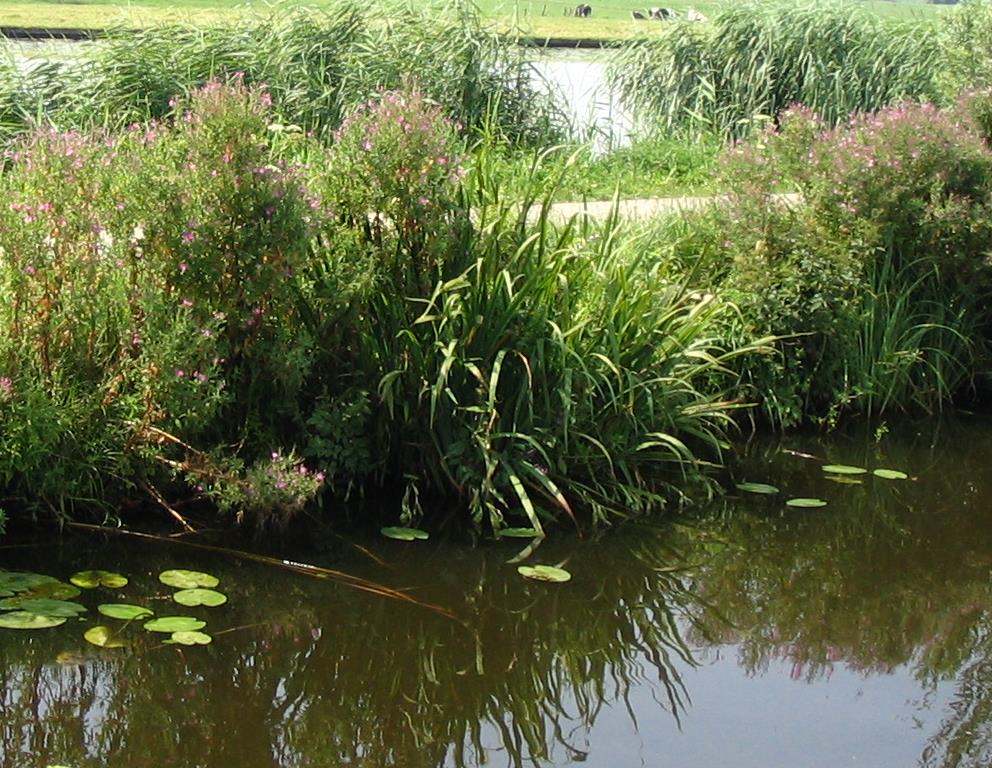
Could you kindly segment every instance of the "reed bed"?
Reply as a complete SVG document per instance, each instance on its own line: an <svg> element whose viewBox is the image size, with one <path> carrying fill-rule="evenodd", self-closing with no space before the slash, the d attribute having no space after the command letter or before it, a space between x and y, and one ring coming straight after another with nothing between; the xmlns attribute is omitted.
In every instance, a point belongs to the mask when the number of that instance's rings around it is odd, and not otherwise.
<svg viewBox="0 0 992 768"><path fill-rule="evenodd" d="M714 132L725 137L740 137L757 125L774 119L791 104L803 104L833 125L854 113L874 111L901 99L933 99L939 94L935 81L940 53L935 30L932 25L886 20L839 5L796 5L749 3L725 9L711 24L673 23L659 39L630 44L616 52L610 67L610 80L649 127L666 132L688 129L698 133Z"/></svg>

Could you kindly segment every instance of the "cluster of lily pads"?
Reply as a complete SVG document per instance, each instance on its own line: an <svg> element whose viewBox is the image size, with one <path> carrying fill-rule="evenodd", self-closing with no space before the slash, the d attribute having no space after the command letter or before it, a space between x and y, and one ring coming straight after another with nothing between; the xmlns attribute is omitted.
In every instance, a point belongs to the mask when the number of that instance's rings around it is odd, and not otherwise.
<svg viewBox="0 0 992 768"><path fill-rule="evenodd" d="M829 480L836 482L850 484L860 484L861 480L856 476L869 474L869 470L863 467L840 464L825 464L821 468ZM738 490L749 493L768 495L775 495L780 493L780 488L769 484L753 482L743 482L736 485ZM797 508L817 508L826 506L827 502L823 499L804 497L793 497L785 501L786 506ZM871 475L878 478L888 480L905 480L909 478L905 472L886 468L871 469Z"/></svg>
<svg viewBox="0 0 992 768"><path fill-rule="evenodd" d="M79 597L83 590L121 589L129 583L128 578L119 573L101 570L75 572L66 583L43 573L0 571L0 629L41 629L59 626L71 619L83 620L89 608L73 599ZM126 622L117 628L101 624L87 628L83 636L91 644L104 648L119 648L126 644L120 635L133 622L142 620L145 631L169 634L164 643L187 645L207 645L213 638L202 631L207 622L193 616L177 615L156 616L154 611L144 606L125 603L100 603L96 610L103 617ZM161 582L178 590L171 597L174 602L185 607L215 607L227 603L227 596L213 589L220 583L216 577L199 571L172 569L158 574Z"/></svg>
<svg viewBox="0 0 992 768"><path fill-rule="evenodd" d="M528 579L539 581L557 583L563 583L571 580L571 574L560 566L540 565L522 565L517 568L518 573ZM401 527L383 527L380 532L386 537L402 541L428 540L429 536L427 532L417 528ZM534 539L543 535L533 528L516 527L500 529L497 533L499 538L527 538Z"/></svg>

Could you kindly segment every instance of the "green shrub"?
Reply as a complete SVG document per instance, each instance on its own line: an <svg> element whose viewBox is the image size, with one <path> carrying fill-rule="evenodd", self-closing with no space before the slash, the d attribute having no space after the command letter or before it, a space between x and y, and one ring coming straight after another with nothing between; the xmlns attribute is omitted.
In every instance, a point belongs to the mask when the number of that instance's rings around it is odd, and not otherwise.
<svg viewBox="0 0 992 768"><path fill-rule="evenodd" d="M961 110L941 111L929 105L906 104L852 119L842 127L832 129L808 110L796 109L783 116L781 131L770 131L730 151L723 172L733 187L729 208L702 214L694 240L709 255L705 277L719 284L740 307L739 325L727 332L782 336L779 359L752 359L745 370L770 419L788 425L808 418L831 421L846 410L876 412L894 408L936 410L968 386L987 358L988 297L992 279L987 256L992 249L990 206L992 155ZM793 183L801 191L804 203L790 209L773 200L771 192Z"/></svg>
<svg viewBox="0 0 992 768"><path fill-rule="evenodd" d="M940 28L940 42L942 57L940 76L945 89L951 94L955 94L965 88L986 88L992 85L992 4L986 0L968 0L958 5L943 16Z"/></svg>

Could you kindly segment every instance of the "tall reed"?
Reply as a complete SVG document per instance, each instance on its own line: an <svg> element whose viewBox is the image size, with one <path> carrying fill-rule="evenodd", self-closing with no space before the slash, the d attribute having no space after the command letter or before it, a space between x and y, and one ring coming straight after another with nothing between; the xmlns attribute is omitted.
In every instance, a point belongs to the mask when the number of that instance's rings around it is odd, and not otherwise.
<svg viewBox="0 0 992 768"><path fill-rule="evenodd" d="M776 118L782 110L795 103L806 105L834 125L854 112L873 111L902 98L935 98L938 51L935 32L930 26L887 21L840 5L750 3L729 7L715 17L711 26L681 22L668 26L660 38L627 45L616 54L609 69L612 82L649 125L667 131L687 127L699 132L714 131L732 138L747 133L752 125Z"/></svg>

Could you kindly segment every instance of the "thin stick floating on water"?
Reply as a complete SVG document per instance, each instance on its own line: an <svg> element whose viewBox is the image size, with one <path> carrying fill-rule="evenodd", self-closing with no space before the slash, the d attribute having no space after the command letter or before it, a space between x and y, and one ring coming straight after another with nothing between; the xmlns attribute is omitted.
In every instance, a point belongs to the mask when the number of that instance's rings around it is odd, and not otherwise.
<svg viewBox="0 0 992 768"><path fill-rule="evenodd" d="M335 581L357 589L425 608L451 619L459 621L458 617L444 607L416 599L406 593L369 580L340 571L310 564L275 558L250 552L155 535L121 528L107 528L92 524L69 522L66 526L79 530L96 533L102 533L134 537L157 542L183 546L226 555L292 571L309 577Z"/></svg>

